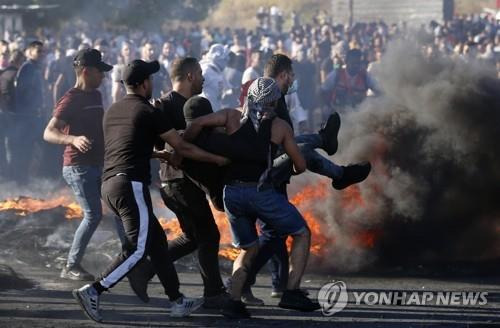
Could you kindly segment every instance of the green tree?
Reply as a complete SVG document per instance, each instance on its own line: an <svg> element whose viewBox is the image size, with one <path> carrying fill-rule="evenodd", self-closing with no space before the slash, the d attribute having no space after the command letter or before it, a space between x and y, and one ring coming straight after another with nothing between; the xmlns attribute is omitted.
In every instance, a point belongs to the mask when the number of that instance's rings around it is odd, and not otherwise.
<svg viewBox="0 0 500 328"><path fill-rule="evenodd" d="M0 0L0 5L9 7L1 11L14 10L13 5L25 6L32 5L58 5L54 8L38 9L19 8L15 11L21 11L25 17L25 26L33 28L44 26L56 26L61 23L78 17L96 24L101 22L132 27L154 27L169 19L178 19L197 22L204 19L211 8L219 2L219 0L84 0Z"/></svg>

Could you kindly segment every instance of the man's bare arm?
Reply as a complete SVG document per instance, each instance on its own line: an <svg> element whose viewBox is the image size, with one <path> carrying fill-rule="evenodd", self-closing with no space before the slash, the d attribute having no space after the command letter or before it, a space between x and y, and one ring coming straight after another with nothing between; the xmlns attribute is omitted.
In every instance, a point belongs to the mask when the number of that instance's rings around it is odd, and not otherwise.
<svg viewBox="0 0 500 328"><path fill-rule="evenodd" d="M281 120L276 122L276 127L280 133L279 133L282 145L285 151L288 155L292 161L294 168L295 174L300 174L306 170L306 162L298 146L295 141L292 128L285 122Z"/></svg>
<svg viewBox="0 0 500 328"><path fill-rule="evenodd" d="M68 135L62 132L62 131L67 124L62 120L52 117L44 131L43 138L46 142L57 144L72 145L81 152L84 153L91 149L92 143L87 137L83 136L78 136Z"/></svg>
<svg viewBox="0 0 500 328"><path fill-rule="evenodd" d="M184 133L183 138L187 141L191 141L195 139L199 134L203 128L208 127L225 127L230 121L230 117L235 116L234 112L238 112L237 110L231 109L222 109L220 111L199 117L193 120L187 128Z"/></svg>
<svg viewBox="0 0 500 328"><path fill-rule="evenodd" d="M230 162L227 158L207 152L196 146L186 141L179 135L175 129L172 129L160 135L161 138L171 146L175 151L175 152L184 157L199 161L205 162L214 163L220 166L226 165Z"/></svg>

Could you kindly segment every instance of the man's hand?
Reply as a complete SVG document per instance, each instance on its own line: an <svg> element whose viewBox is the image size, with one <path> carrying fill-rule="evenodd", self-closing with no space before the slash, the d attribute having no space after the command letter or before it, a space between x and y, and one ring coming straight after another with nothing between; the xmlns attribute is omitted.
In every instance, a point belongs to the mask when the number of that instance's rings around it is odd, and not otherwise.
<svg viewBox="0 0 500 328"><path fill-rule="evenodd" d="M180 153L174 151L171 156L169 162L174 168L179 169L181 166L183 158L183 156L179 154Z"/></svg>
<svg viewBox="0 0 500 328"><path fill-rule="evenodd" d="M77 149L82 153L86 153L88 151L92 148L92 143L87 137L83 136L72 136L71 141L70 139L70 144Z"/></svg>
<svg viewBox="0 0 500 328"><path fill-rule="evenodd" d="M171 156L172 154L166 150L165 149L161 150L154 149L153 151L152 158L156 158L160 160L160 162L170 161Z"/></svg>
<svg viewBox="0 0 500 328"><path fill-rule="evenodd" d="M162 103L160 98L158 98L151 100L151 102L152 106L158 109L161 109L162 107Z"/></svg>
<svg viewBox="0 0 500 328"><path fill-rule="evenodd" d="M230 164L231 163L230 159L226 158L227 157L217 156L220 158L218 159L216 164L219 166L225 166Z"/></svg>

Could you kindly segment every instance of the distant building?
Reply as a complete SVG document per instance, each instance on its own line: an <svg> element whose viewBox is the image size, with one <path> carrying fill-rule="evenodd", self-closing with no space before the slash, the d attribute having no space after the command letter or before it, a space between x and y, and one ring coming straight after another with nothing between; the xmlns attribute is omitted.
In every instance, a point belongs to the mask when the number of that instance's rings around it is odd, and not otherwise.
<svg viewBox="0 0 500 328"><path fill-rule="evenodd" d="M40 12L58 7L60 5L18 5L15 4L11 5L0 5L0 39L8 39L10 35L18 33L24 30L23 22L23 18L27 13Z"/></svg>
<svg viewBox="0 0 500 328"><path fill-rule="evenodd" d="M445 3L447 9L453 11L453 1L441 0L332 0L332 17L334 22L348 23L350 15L350 5L352 4L353 21L376 21L382 19L388 23L396 23L401 21L405 21L411 24L417 24L432 21L430 20L442 21L445 10Z"/></svg>

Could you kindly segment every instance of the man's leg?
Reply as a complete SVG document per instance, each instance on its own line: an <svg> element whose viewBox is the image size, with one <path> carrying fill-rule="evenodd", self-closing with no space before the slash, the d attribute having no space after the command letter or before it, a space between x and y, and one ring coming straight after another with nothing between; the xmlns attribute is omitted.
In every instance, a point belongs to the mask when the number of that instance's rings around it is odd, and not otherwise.
<svg viewBox="0 0 500 328"><path fill-rule="evenodd" d="M287 285L287 290L299 290L300 288L301 279L304 273L307 263L309 255L310 244L311 234L308 228L300 233L292 235L292 245L290 253L289 268L289 275Z"/></svg>
<svg viewBox="0 0 500 328"><path fill-rule="evenodd" d="M127 177L123 176L115 176L104 182L102 188L102 195L104 200L112 211L121 218L126 236L126 242L121 252L110 265L92 285L86 285L79 289L73 290L73 295L88 317L95 321L100 322L102 319L99 309L99 295L104 291L112 287L122 279L146 254L146 247L148 243L150 222L149 224L149 213L144 194L144 187L142 183L129 181Z"/></svg>
<svg viewBox="0 0 500 328"><path fill-rule="evenodd" d="M152 205L148 187L141 182L130 181L124 176L109 178L103 185L103 197L111 208L122 220L126 234L127 243L117 258L104 272L99 279L92 284L73 291L74 296L89 318L98 321L102 320L99 311L99 296L103 291L113 287L117 283L146 255L150 255L161 282L170 300L174 302L171 312L172 316L185 316L200 307L203 301L185 298L179 291L179 283L177 274L168 254L168 248L165 235L152 211Z"/></svg>
<svg viewBox="0 0 500 328"><path fill-rule="evenodd" d="M65 166L63 169L63 177L72 189L76 200L82 209L84 216L74 235L73 242L69 252L66 266L61 273L61 277L74 280L94 280L94 277L82 268L81 269L80 263L91 238L102 218L102 208L100 198L100 181L101 171L99 167L89 166Z"/></svg>
<svg viewBox="0 0 500 328"><path fill-rule="evenodd" d="M371 169L370 162L363 162L347 165L349 166L340 166L318 153L315 149L321 148L322 139L320 135L316 134L310 134L295 137L302 154L306 161L306 165L308 170L317 174L331 178L333 187L338 190L344 189L350 185L363 181L368 175ZM273 171L272 175L280 181L280 177L284 176L283 171L289 171L290 161L287 154L282 154L274 160L273 167Z"/></svg>
<svg viewBox="0 0 500 328"><path fill-rule="evenodd" d="M227 302L222 311L224 316L235 319L240 318L249 318L250 315L246 309L245 305L241 300L243 287L248 277L248 273L253 260L258 250L258 238L255 223L255 219L248 210L254 194L257 193L256 187L226 185L224 189L224 204L230 226L234 246L241 249L240 253L233 264L233 270L231 278L231 286L229 291L231 299Z"/></svg>
<svg viewBox="0 0 500 328"><path fill-rule="evenodd" d="M269 262L271 266L271 270L272 286L273 290L270 296L276 297L281 296L282 292L285 290L287 285L289 272L289 268L288 253L286 245L286 239L282 237L282 243L279 244L274 254L271 258Z"/></svg>
<svg viewBox="0 0 500 328"><path fill-rule="evenodd" d="M293 239L289 262L290 266L287 288L283 294L280 303L280 307L300 310L303 311L312 311L319 308L318 304L313 302L300 291L300 281L307 263L310 243L310 232L305 221L298 211L288 200L285 195L279 193L273 189L270 189L259 193L259 197L252 202L257 213L262 221L272 226L281 235L291 235Z"/></svg>
<svg viewBox="0 0 500 328"><path fill-rule="evenodd" d="M219 247L220 235L211 210L206 198L206 194L187 178L183 181L167 190L166 186L162 193L162 196L167 206L171 203L175 203L171 209L177 214L181 227L185 233L180 238L169 243L169 250L173 261L197 249L200 269L205 288L204 293L204 297L210 297L218 295L225 291L220 272L218 255Z"/></svg>
<svg viewBox="0 0 500 328"><path fill-rule="evenodd" d="M259 249L249 271L247 280L243 289L243 302L249 305L263 305L263 300L254 297L251 291L251 286L256 282L256 276L268 261L271 265L271 269L273 290L275 289L283 291L285 289L288 278L288 253L286 247L286 237L279 236L276 232L273 227L258 219L257 223L260 227L261 233L259 237Z"/></svg>
<svg viewBox="0 0 500 328"><path fill-rule="evenodd" d="M183 179L176 182L171 182L160 188L160 194L164 203L176 216L183 233L174 239L168 242L170 258L173 262L182 257L191 253L197 249L197 244L193 235L193 231L190 219L186 212L186 207L177 200L179 192L182 187ZM140 261L128 275L128 280L133 291L143 302L149 303L149 296L147 292L149 282L155 274L152 263L149 260L145 259Z"/></svg>
<svg viewBox="0 0 500 328"><path fill-rule="evenodd" d="M160 194L165 205L175 214L183 233L174 239L168 242L169 252L173 262L191 253L197 249L197 244L193 235L193 228L189 217L186 212L186 206L182 203L178 201L178 198L183 196L178 194L182 191L183 178L182 181L170 183L160 189Z"/></svg>

